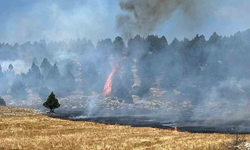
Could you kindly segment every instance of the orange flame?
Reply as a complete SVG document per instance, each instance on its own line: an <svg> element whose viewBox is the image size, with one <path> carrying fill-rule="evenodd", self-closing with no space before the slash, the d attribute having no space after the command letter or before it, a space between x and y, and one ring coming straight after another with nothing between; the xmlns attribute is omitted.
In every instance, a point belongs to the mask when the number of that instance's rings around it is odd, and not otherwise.
<svg viewBox="0 0 250 150"><path fill-rule="evenodd" d="M107 96L111 93L112 89L112 82L113 76L117 69L118 65L116 65L112 67L112 71L108 77L105 84L103 91L102 97L106 97Z"/></svg>
<svg viewBox="0 0 250 150"><path fill-rule="evenodd" d="M167 131L176 132L178 132L178 128L176 127L173 128L175 129L169 128L168 127Z"/></svg>

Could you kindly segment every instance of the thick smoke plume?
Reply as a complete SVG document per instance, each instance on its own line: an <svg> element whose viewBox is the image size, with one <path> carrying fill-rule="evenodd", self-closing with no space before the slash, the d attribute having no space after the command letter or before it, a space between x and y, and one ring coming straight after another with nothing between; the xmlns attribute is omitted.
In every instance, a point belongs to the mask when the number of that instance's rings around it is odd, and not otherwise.
<svg viewBox="0 0 250 150"><path fill-rule="evenodd" d="M197 19L196 14L194 11L196 6L196 4L195 6L196 0L127 0L129 1L124 1L120 2L120 8L124 11L128 12L129 14L117 16L116 26L117 28L122 34L126 39L127 39L136 35L134 34L139 34L145 36L153 33L157 27L161 26L163 24L168 20L169 20L174 12L179 8L188 16L188 18L193 20Z"/></svg>

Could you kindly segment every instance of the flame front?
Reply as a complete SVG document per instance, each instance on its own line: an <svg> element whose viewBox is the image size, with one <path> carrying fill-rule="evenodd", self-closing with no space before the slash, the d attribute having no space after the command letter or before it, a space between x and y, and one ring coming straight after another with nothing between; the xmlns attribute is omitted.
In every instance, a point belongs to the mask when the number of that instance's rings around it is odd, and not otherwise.
<svg viewBox="0 0 250 150"><path fill-rule="evenodd" d="M113 66L112 69L112 71L108 77L105 84L103 91L102 97L106 97L107 96L111 93L112 89L112 81L114 73L115 73L118 66Z"/></svg>

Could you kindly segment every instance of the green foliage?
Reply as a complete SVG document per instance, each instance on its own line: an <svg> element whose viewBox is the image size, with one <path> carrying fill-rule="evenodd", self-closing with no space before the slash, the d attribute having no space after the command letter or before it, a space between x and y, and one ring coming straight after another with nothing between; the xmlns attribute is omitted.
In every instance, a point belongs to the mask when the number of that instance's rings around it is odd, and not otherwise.
<svg viewBox="0 0 250 150"><path fill-rule="evenodd" d="M6 106L6 104L3 98L0 97L0 106Z"/></svg>
<svg viewBox="0 0 250 150"><path fill-rule="evenodd" d="M54 108L55 109L60 107L60 105L57 98L56 98L54 93L52 92L49 96L46 102L42 104L44 105L43 106L51 110L50 111L50 112L54 112Z"/></svg>

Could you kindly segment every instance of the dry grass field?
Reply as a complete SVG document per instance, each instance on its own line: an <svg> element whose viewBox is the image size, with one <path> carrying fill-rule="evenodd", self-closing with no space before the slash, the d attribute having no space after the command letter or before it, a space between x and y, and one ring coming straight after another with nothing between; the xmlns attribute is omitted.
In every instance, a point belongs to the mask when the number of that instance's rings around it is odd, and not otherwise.
<svg viewBox="0 0 250 150"><path fill-rule="evenodd" d="M7 114L3 115L4 110L12 111L13 112L8 114L15 114L15 110L20 113L22 109L6 107L0 107L0 150L10 149L15 150L23 149L32 150L37 150L41 149L52 150L56 149L61 150L66 150L73 149L71 150L98 149L109 149L116 150L120 149L129 150L133 149L142 150L147 149L168 150L213 150L228 149L224 145L232 139L233 135L225 134L198 134L179 132L149 128L137 128L128 126L112 125L108 125L90 122L77 122L52 118L40 115L31 115L32 110L26 110L27 113L22 113L23 115L16 116ZM249 140L249 136L247 134L247 140Z"/></svg>

